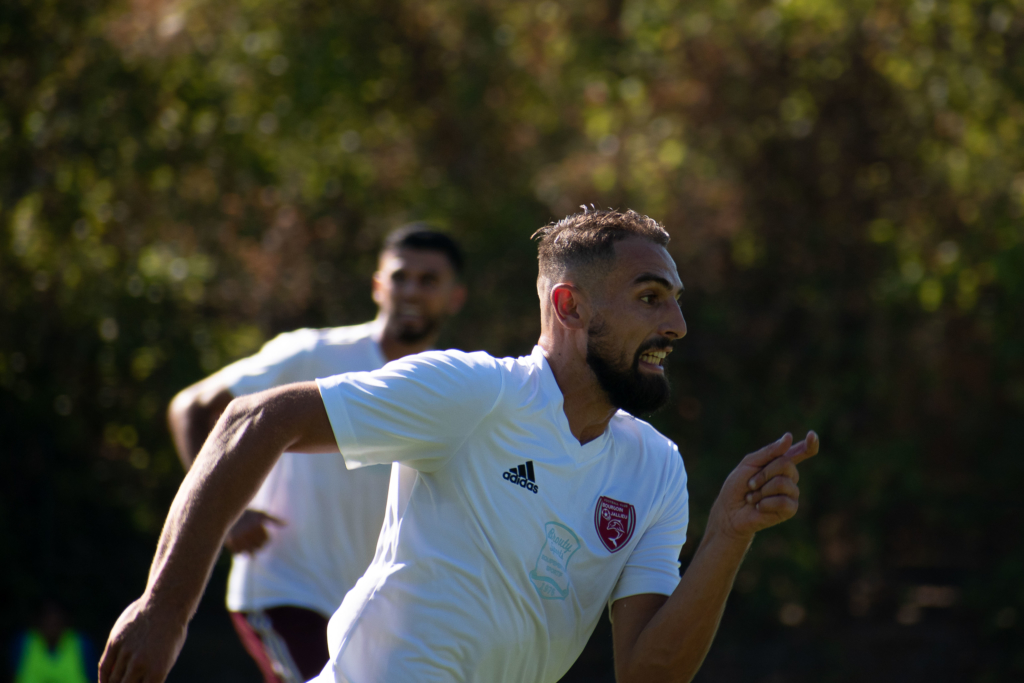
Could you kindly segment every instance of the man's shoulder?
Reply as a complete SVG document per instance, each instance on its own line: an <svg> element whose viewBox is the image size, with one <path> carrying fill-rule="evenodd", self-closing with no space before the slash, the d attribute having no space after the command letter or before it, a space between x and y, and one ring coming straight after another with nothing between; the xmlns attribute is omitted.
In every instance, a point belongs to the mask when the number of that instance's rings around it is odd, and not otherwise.
<svg viewBox="0 0 1024 683"><path fill-rule="evenodd" d="M311 352L326 349L350 347L373 343L372 332L372 322L358 325L323 328L301 328L280 333L265 344L260 353L273 353L278 354Z"/></svg>
<svg viewBox="0 0 1024 683"><path fill-rule="evenodd" d="M237 361L219 371L227 385L243 393L249 393L282 383L311 380L317 377L343 372L374 369L383 365L384 361L371 335L372 329L369 324L330 328L302 328L280 333L264 344L257 353Z"/></svg>
<svg viewBox="0 0 1024 683"><path fill-rule="evenodd" d="M313 346L345 346L369 343L373 343L373 333L376 329L373 321L365 323L345 326L322 328L303 328L289 333Z"/></svg>
<svg viewBox="0 0 1024 683"><path fill-rule="evenodd" d="M420 358L423 362L445 364L461 367L470 372L501 375L508 379L515 379L521 382L533 379L538 379L542 371L542 365L536 355L517 357L496 357L485 351L468 352L456 349L433 350L406 357L409 359Z"/></svg>
<svg viewBox="0 0 1024 683"><path fill-rule="evenodd" d="M649 423L624 411L620 410L613 416L609 426L616 438L634 441L648 451L674 456L679 452L676 444Z"/></svg>
<svg viewBox="0 0 1024 683"><path fill-rule="evenodd" d="M523 364L521 358L496 357L485 351L468 352L457 349L431 350L397 359L384 367L384 374L394 372L412 377L422 376L424 381L435 383L451 383L455 386L461 387L471 394L475 392L496 392L496 396L508 396L515 388L525 384L524 378L528 377L529 368Z"/></svg>
<svg viewBox="0 0 1024 683"><path fill-rule="evenodd" d="M688 478L684 461L676 444L647 422L620 410L613 418L610 425L615 443L614 451L618 456L615 461L623 477L630 479L639 491L643 491L653 499L657 499L670 504L674 510L677 505L686 505L686 487Z"/></svg>
<svg viewBox="0 0 1024 683"><path fill-rule="evenodd" d="M500 371L507 366L507 362L512 359L497 358L484 351L467 352L459 349L447 349L445 350L430 350L398 359L391 363L401 363L420 364L434 366L445 366L470 373Z"/></svg>

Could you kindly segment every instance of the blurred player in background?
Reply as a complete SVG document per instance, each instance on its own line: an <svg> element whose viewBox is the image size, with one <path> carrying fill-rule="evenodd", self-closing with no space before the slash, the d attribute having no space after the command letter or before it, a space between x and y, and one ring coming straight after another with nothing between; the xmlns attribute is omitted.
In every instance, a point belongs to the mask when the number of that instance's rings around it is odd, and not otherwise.
<svg viewBox="0 0 1024 683"><path fill-rule="evenodd" d="M267 683L301 683L318 674L328 659L326 632L328 619L371 561L385 513L390 467L383 465L348 471L339 456L284 453L224 540L233 556L226 603L241 641L260 668ZM238 361L180 392L169 405L168 420L179 456L187 471L222 412L233 398L283 385L342 373L377 370L391 360L433 348L444 320L458 311L466 299L466 289L460 281L464 262L460 248L450 237L415 224L395 230L386 240L373 281L373 298L379 308L376 320L360 325L323 329L303 329L278 335L253 356Z"/></svg>
<svg viewBox="0 0 1024 683"><path fill-rule="evenodd" d="M14 683L87 683L96 681L97 653L91 640L70 626L68 615L60 603L52 599L45 600L33 627L18 636L11 647L12 679Z"/></svg>

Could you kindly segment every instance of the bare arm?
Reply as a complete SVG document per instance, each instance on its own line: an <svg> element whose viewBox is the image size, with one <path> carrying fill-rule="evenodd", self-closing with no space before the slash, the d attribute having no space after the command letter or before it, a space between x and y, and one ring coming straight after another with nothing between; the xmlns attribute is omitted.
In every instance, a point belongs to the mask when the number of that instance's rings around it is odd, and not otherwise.
<svg viewBox="0 0 1024 683"><path fill-rule="evenodd" d="M238 517L283 451L328 452L338 449L316 383L307 381L232 400L204 445L173 502L161 535L144 594L124 611L111 632L100 665L100 683L162 683L183 645L188 622L197 606L228 526Z"/></svg>
<svg viewBox="0 0 1024 683"><path fill-rule="evenodd" d="M712 509L706 533L682 579L671 596L649 594L626 597L615 602L612 608L616 679L620 683L687 683L694 677L710 648L740 564L756 532L784 521L795 514L799 496L797 463L818 453L818 437L811 431L804 440L792 448L790 435L746 457L727 479Z"/></svg>
<svg viewBox="0 0 1024 683"><path fill-rule="evenodd" d="M179 392L171 402L167 412L168 424L176 450L185 470L188 471L221 414L234 397L222 380L215 374L200 381Z"/></svg>
<svg viewBox="0 0 1024 683"><path fill-rule="evenodd" d="M190 469L203 444L222 414L234 397L217 373L179 392L172 401L167 412L168 425L179 457L186 472ZM264 546L270 540L269 525L281 526L288 523L261 510L246 509L225 536L224 544L231 553L252 553Z"/></svg>

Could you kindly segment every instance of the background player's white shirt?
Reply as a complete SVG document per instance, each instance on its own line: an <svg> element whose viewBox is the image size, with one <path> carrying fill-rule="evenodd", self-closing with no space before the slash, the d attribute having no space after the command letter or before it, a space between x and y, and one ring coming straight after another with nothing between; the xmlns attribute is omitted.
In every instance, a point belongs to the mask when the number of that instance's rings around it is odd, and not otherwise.
<svg viewBox="0 0 1024 683"><path fill-rule="evenodd" d="M570 431L559 386L540 348L529 357L497 360L484 353L429 352L391 362L381 370L317 380L339 447L350 467L394 460L386 519L372 564L332 618L327 632L331 659L317 680L322 683L430 682L533 683L558 680L581 653L606 604L626 596L645 593L670 594L679 581L679 555L688 522L686 475L676 446L646 423L619 411L602 437L581 446Z"/></svg>
<svg viewBox="0 0 1024 683"><path fill-rule="evenodd" d="M370 563L384 517L390 469L385 465L348 471L337 454L307 454L285 453L274 467L248 507L266 512L287 521L287 526L270 526L270 541L255 553L234 555L228 583L227 604L232 611L250 611L285 605L304 607L330 616ZM234 363L219 371L232 394L239 396L298 381L310 381L342 372L375 370L386 362L372 336L376 323L348 327L299 330L278 335L253 356Z"/></svg>

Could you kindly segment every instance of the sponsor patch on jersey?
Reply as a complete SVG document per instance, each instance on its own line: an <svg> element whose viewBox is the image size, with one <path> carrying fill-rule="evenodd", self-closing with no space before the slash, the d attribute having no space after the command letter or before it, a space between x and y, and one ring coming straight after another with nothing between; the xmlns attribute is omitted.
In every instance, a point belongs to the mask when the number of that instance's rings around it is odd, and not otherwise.
<svg viewBox="0 0 1024 683"><path fill-rule="evenodd" d="M528 575L542 599L553 600L564 600L569 594L570 579L568 569L569 560L582 545L576 534L566 526L557 522L545 522L545 538L534 568Z"/></svg>
<svg viewBox="0 0 1024 683"><path fill-rule="evenodd" d="M595 511L595 525L599 538L608 551L615 553L627 544L631 538L635 529L636 515L633 505L606 497L600 496Z"/></svg>

